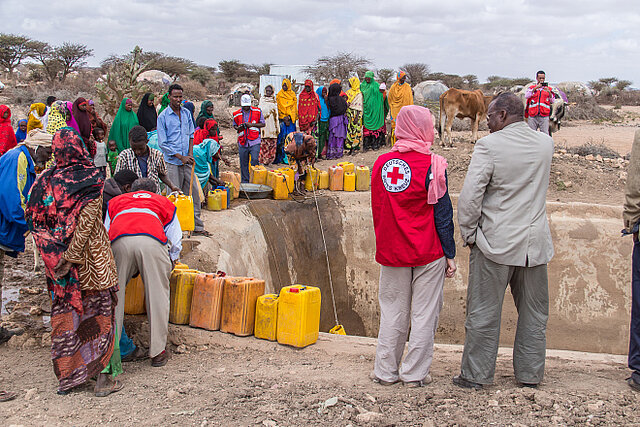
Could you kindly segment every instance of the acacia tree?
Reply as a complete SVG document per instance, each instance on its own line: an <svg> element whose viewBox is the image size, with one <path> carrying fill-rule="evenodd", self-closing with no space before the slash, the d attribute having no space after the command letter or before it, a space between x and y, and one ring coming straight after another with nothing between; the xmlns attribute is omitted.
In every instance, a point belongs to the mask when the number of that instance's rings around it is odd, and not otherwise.
<svg viewBox="0 0 640 427"><path fill-rule="evenodd" d="M312 66L306 68L305 71L318 81L323 82L327 82L335 78L339 79L346 82L350 76L354 74L361 76L365 73L367 67L371 65L371 61L361 56L351 53L341 52L333 56L326 56L318 58Z"/></svg>
<svg viewBox="0 0 640 427"><path fill-rule="evenodd" d="M386 84L391 79L395 72L393 69L384 68L377 71L377 75L379 83L384 83Z"/></svg>
<svg viewBox="0 0 640 427"><path fill-rule="evenodd" d="M409 81L413 86L427 79L430 72L430 68L427 64L423 63L408 63L400 67L400 70L405 72L408 75Z"/></svg>
<svg viewBox="0 0 640 427"><path fill-rule="evenodd" d="M7 70L10 76L12 75L15 69L24 59L28 58L32 51L31 44L31 39L25 36L2 33L0 33L0 67L1 67Z"/></svg>
<svg viewBox="0 0 640 427"><path fill-rule="evenodd" d="M31 50L30 57L39 63L39 67L47 80L52 83L55 80L62 68L60 63L55 56L55 49L46 42L36 41L31 41Z"/></svg>
<svg viewBox="0 0 640 427"><path fill-rule="evenodd" d="M238 60L233 59L231 60L223 60L219 62L219 68L221 72L226 80L232 83L243 77L247 77L250 73L247 65L243 63Z"/></svg>
<svg viewBox="0 0 640 427"><path fill-rule="evenodd" d="M93 49L88 48L86 45L77 43L65 42L60 46L55 48L53 53L56 60L60 63L61 71L61 81L64 82L69 74L86 64L86 59L93 56Z"/></svg>

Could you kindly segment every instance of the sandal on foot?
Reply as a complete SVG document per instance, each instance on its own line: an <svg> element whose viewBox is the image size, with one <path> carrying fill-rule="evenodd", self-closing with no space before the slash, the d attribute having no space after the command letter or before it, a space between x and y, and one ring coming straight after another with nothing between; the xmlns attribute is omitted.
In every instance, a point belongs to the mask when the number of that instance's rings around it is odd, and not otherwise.
<svg viewBox="0 0 640 427"><path fill-rule="evenodd" d="M118 380L114 380L112 383L110 388L106 390L95 391L95 396L98 397L105 397L111 394L119 391L123 389L124 385Z"/></svg>
<svg viewBox="0 0 640 427"><path fill-rule="evenodd" d="M10 401L16 398L18 393L6 391L0 391L0 402L5 402Z"/></svg>

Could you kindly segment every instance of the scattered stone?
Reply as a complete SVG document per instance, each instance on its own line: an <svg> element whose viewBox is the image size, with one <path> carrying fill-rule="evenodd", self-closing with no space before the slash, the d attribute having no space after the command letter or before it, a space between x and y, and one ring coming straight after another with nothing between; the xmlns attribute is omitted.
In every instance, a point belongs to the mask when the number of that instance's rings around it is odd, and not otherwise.
<svg viewBox="0 0 640 427"><path fill-rule="evenodd" d="M564 182L566 188L571 188L572 186L572 181L568 181Z"/></svg>
<svg viewBox="0 0 640 427"><path fill-rule="evenodd" d="M589 154L585 156L585 160L592 161L596 160L595 159L595 157L593 155Z"/></svg>
<svg viewBox="0 0 640 427"><path fill-rule="evenodd" d="M619 178L622 180L626 180L627 178L627 172L625 171L621 171L619 174Z"/></svg>
<svg viewBox="0 0 640 427"><path fill-rule="evenodd" d="M172 400L178 397L179 393L175 390L172 389L167 392L167 398L170 400Z"/></svg>
<svg viewBox="0 0 640 427"><path fill-rule="evenodd" d="M41 342L42 347L50 347L51 345L51 334L50 332L46 332L42 335Z"/></svg>
<svg viewBox="0 0 640 427"><path fill-rule="evenodd" d="M24 398L27 402L28 401L32 400L37 397L37 390L36 388L32 388L27 390Z"/></svg>
<svg viewBox="0 0 640 427"><path fill-rule="evenodd" d="M360 423L367 424L381 423L383 419L383 415L380 413L375 412L367 411L356 416L356 421Z"/></svg>
<svg viewBox="0 0 640 427"><path fill-rule="evenodd" d="M37 316L42 315L43 311L40 307L34 306L32 306L29 311L29 314L32 316Z"/></svg>
<svg viewBox="0 0 640 427"><path fill-rule="evenodd" d="M595 160L599 162L603 162L603 158L602 156L598 154L597 156L596 154Z"/></svg>
<svg viewBox="0 0 640 427"><path fill-rule="evenodd" d="M578 158L581 156L578 154L573 154L572 157L574 158Z"/></svg>
<svg viewBox="0 0 640 427"><path fill-rule="evenodd" d="M275 421L268 419L262 421L262 424L267 427L277 427L277 423Z"/></svg>
<svg viewBox="0 0 640 427"><path fill-rule="evenodd" d="M184 354L188 353L188 351L186 345L182 344L181 344L176 348L175 353L180 354Z"/></svg>
<svg viewBox="0 0 640 427"><path fill-rule="evenodd" d="M369 394L370 393L365 393L365 397L373 403L376 403L376 398Z"/></svg>
<svg viewBox="0 0 640 427"><path fill-rule="evenodd" d="M423 421L422 427L435 427L435 423L431 420L429 419L427 419Z"/></svg>
<svg viewBox="0 0 640 427"><path fill-rule="evenodd" d="M220 374L224 373L226 369L223 367L219 368L218 368L216 372L219 374Z"/></svg>
<svg viewBox="0 0 640 427"><path fill-rule="evenodd" d="M562 154L567 154L567 150L565 149L559 149L558 152Z"/></svg>
<svg viewBox="0 0 640 427"><path fill-rule="evenodd" d="M534 396L534 402L544 408L550 408L553 406L554 402L553 396L544 391L538 390L536 390Z"/></svg>
<svg viewBox="0 0 640 427"><path fill-rule="evenodd" d="M497 400L490 400L487 402L488 406L492 407L496 407L500 405L499 404Z"/></svg>
<svg viewBox="0 0 640 427"><path fill-rule="evenodd" d="M24 287L26 288L21 288L19 291L20 294L25 294L34 295L39 294L43 291L42 290L41 288L31 287Z"/></svg>
<svg viewBox="0 0 640 427"><path fill-rule="evenodd" d="M558 158L562 156L558 153L554 153L553 156L553 158Z"/></svg>
<svg viewBox="0 0 640 427"><path fill-rule="evenodd" d="M603 400L599 400L595 402L587 405L587 408L590 413L599 412L603 409L605 404Z"/></svg>
<svg viewBox="0 0 640 427"><path fill-rule="evenodd" d="M319 402L318 413L321 414L326 413L327 408L334 406L338 403L338 397L332 397L323 402Z"/></svg>

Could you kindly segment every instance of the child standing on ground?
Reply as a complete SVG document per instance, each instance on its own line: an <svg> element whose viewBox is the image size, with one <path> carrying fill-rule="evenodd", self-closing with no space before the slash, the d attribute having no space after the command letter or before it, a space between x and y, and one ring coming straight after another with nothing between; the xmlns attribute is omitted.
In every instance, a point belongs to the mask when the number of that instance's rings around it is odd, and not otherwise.
<svg viewBox="0 0 640 427"><path fill-rule="evenodd" d="M92 133L95 140L96 146L96 153L94 157L94 165L103 171L106 177L107 157L106 146L103 140L105 135L104 129L98 127L94 128Z"/></svg>
<svg viewBox="0 0 640 427"><path fill-rule="evenodd" d="M107 161L108 161L111 173L113 175L117 164L118 156L117 146L116 141L112 140L111 139L108 143Z"/></svg>

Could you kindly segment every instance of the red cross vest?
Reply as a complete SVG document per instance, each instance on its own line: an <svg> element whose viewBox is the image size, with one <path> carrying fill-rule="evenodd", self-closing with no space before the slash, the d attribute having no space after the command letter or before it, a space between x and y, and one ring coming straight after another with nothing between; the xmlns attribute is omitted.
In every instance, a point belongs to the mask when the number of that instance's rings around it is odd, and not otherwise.
<svg viewBox="0 0 640 427"><path fill-rule="evenodd" d="M381 265L393 267L414 267L428 264L444 256L442 248L435 226L433 207L427 203L427 189L426 185L427 173L431 164L431 156L412 151L403 153L393 151L382 155L377 159L373 167L371 183L371 198L374 227L376 238L376 261Z"/></svg>
<svg viewBox="0 0 640 427"><path fill-rule="evenodd" d="M537 90L532 93L532 97L528 99L527 104L526 113L526 117L531 117L538 116L545 117L550 116L551 110L551 95L547 89L544 87Z"/></svg>
<svg viewBox="0 0 640 427"><path fill-rule="evenodd" d="M163 229L173 220L176 213L176 206L163 196L145 191L137 191L116 196L108 202L108 212L111 223L109 230L109 238L112 243L120 237L138 235L144 235L155 239L164 245L169 241Z"/></svg>
<svg viewBox="0 0 640 427"><path fill-rule="evenodd" d="M249 119L247 123L259 123L261 116L261 110L255 107L251 107L250 115ZM251 141L258 139L260 136L260 130L256 128L249 128L246 132L248 135L248 140ZM233 117L234 123L238 126L243 124L243 113L242 108L233 113ZM241 145L245 145L247 141L247 136L244 129L238 132L238 143Z"/></svg>

